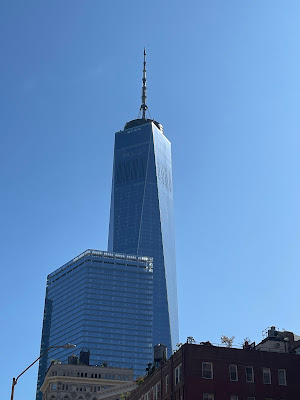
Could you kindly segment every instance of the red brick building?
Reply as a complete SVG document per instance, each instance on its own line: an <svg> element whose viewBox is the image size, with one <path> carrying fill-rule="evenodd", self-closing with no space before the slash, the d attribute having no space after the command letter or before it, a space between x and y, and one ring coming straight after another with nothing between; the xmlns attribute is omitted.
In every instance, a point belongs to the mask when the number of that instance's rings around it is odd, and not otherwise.
<svg viewBox="0 0 300 400"><path fill-rule="evenodd" d="M296 354L262 351L254 349L239 349L213 346L208 343L200 345L192 344L185 344L162 365L157 368L146 377L143 384L134 391L128 399L133 400L300 400L300 356Z"/></svg>

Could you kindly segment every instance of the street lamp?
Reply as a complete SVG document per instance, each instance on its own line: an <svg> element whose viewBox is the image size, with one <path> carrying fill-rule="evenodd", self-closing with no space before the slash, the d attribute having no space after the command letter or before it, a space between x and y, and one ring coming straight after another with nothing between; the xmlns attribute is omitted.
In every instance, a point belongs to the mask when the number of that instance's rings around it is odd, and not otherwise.
<svg viewBox="0 0 300 400"><path fill-rule="evenodd" d="M14 396L14 391L15 385L16 385L19 378L30 368L41 358L52 349L55 348L61 348L68 349L76 347L76 345L68 343L67 344L58 346L51 346L42 354L33 362L21 373L16 377L18 378L13 378L12 383L11 396L11 400L13 400Z"/></svg>

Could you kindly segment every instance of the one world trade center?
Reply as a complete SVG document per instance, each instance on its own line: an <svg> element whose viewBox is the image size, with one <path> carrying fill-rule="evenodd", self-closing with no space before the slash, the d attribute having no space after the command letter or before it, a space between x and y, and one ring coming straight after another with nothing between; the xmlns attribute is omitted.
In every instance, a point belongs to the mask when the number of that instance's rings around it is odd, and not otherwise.
<svg viewBox="0 0 300 400"><path fill-rule="evenodd" d="M124 129L115 134L115 141L111 201L108 247L107 251L149 256L153 257L153 345L161 343L167 346L169 357L179 340L178 323L177 290L175 248L175 239L171 147L171 143L164 134L162 125L153 119L147 118L146 89L146 53L144 50L144 60L142 96L142 101L139 118L126 123Z"/></svg>

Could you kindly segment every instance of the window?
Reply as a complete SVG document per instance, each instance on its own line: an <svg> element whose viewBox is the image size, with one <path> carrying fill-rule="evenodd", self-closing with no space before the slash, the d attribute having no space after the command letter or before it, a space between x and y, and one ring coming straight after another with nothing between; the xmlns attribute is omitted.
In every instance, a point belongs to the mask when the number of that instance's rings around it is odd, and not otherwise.
<svg viewBox="0 0 300 400"><path fill-rule="evenodd" d="M159 400L160 398L160 383L158 383L154 386L153 391L153 399L155 400Z"/></svg>
<svg viewBox="0 0 300 400"><path fill-rule="evenodd" d="M254 381L254 377L253 368L252 366L248 366L245 368L246 376L246 382L253 383Z"/></svg>
<svg viewBox="0 0 300 400"><path fill-rule="evenodd" d="M238 396L235 395L231 395L230 398L230 400L238 400Z"/></svg>
<svg viewBox="0 0 300 400"><path fill-rule="evenodd" d="M177 385L182 379L182 364L178 365L175 369L175 385Z"/></svg>
<svg viewBox="0 0 300 400"><path fill-rule="evenodd" d="M278 375L279 385L285 385L283 386L287 385L286 376L286 370L284 369L279 369L278 371Z"/></svg>
<svg viewBox="0 0 300 400"><path fill-rule="evenodd" d="M266 384L271 384L271 377L270 368L263 368L263 383Z"/></svg>
<svg viewBox="0 0 300 400"><path fill-rule="evenodd" d="M202 362L202 377L206 379L213 379L213 364L209 362Z"/></svg>
<svg viewBox="0 0 300 400"><path fill-rule="evenodd" d="M150 391L146 393L144 397L145 397L145 400L150 400Z"/></svg>
<svg viewBox="0 0 300 400"><path fill-rule="evenodd" d="M165 378L165 393L169 392L168 391L169 381L169 376L168 374Z"/></svg>
<svg viewBox="0 0 300 400"><path fill-rule="evenodd" d="M57 387L56 383L52 383L52 388L51 386L52 391L54 391L58 388Z"/></svg>
<svg viewBox="0 0 300 400"><path fill-rule="evenodd" d="M203 400L214 400L214 395L213 394L205 393L203 395Z"/></svg>
<svg viewBox="0 0 300 400"><path fill-rule="evenodd" d="M230 381L238 381L238 378L237 365L231 364L229 366L229 371Z"/></svg>

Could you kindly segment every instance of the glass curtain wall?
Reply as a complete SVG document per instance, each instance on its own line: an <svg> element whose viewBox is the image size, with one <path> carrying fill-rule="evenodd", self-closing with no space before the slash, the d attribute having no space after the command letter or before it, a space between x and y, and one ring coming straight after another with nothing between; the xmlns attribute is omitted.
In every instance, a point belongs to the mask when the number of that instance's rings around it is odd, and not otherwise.
<svg viewBox="0 0 300 400"><path fill-rule="evenodd" d="M42 394L39 390L51 361L56 359L66 364L69 356L74 353L78 355L81 349L90 349L90 365L101 365L106 362L109 366L128 368L133 368L135 377L145 374L145 369L152 360L153 290L153 278L152 259L148 257L114 254L93 250L88 250L48 276L46 294L41 349L41 354L53 345L62 345L67 343L76 344L76 349L53 349L40 360L38 376L37 399L42 400Z"/></svg>
<svg viewBox="0 0 300 400"><path fill-rule="evenodd" d="M131 123L125 124L131 128L116 133L115 138L114 161L112 187L108 250L136 254L146 254L153 257L153 283L153 345L160 343L167 345L169 357L178 342L178 324L175 240L171 150L171 143L163 134L161 125L150 120L136 120L137 124Z"/></svg>

